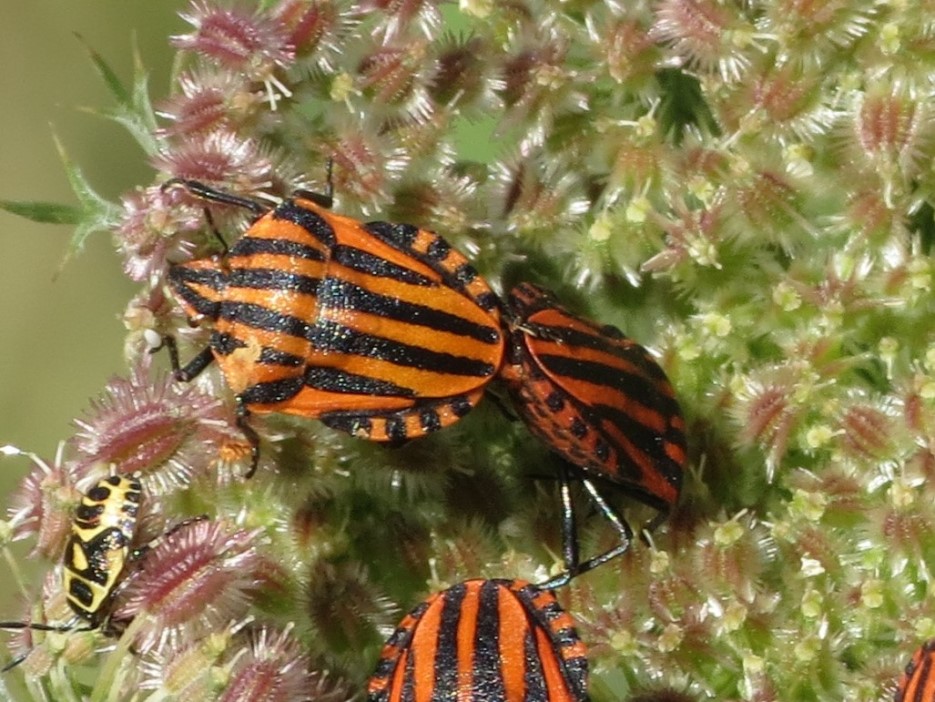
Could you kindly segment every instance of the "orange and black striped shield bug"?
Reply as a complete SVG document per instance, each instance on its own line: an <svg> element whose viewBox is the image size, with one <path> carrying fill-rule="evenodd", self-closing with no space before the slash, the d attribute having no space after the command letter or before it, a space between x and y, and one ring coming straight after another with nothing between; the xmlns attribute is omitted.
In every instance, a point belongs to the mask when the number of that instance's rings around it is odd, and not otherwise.
<svg viewBox="0 0 935 702"><path fill-rule="evenodd" d="M575 575L591 569L628 550L633 531L602 497L594 480L618 486L638 500L660 511L652 526L664 519L679 497L686 454L684 420L673 389L662 369L642 346L629 339L613 326L597 324L577 316L560 306L550 292L526 282L515 287L508 296L507 323L510 330L508 358L501 372L515 405L531 431L564 461L561 471L566 572L541 586L558 587ZM572 501L569 492L569 471L579 477L592 499L621 535L619 546L581 563L578 556Z"/></svg>
<svg viewBox="0 0 935 702"><path fill-rule="evenodd" d="M142 497L142 485L138 475L112 475L98 481L82 498L76 509L63 559L63 585L67 602L74 614L86 623L84 627L74 623L58 625L24 622L0 622L0 629L31 629L41 631L88 631L100 628L109 633L115 631L110 618L114 596L123 580L128 564L139 559L161 539L194 520L186 520L174 526L160 538L138 548L132 546L137 533ZM6 672L26 659L29 651L3 667L0 672Z"/></svg>
<svg viewBox="0 0 935 702"><path fill-rule="evenodd" d="M405 617L384 647L368 689L368 702L404 702L410 700L456 700L460 702L581 702L588 700L586 648L579 638L572 617L561 609L553 594L520 580L477 580L466 581L434 595L417 606Z"/></svg>
<svg viewBox="0 0 935 702"><path fill-rule="evenodd" d="M204 201L246 208L255 219L226 255L174 265L169 271L168 282L192 321L209 320L214 326L209 346L183 368L170 341L169 345L177 379L189 381L215 360L237 398L241 425L254 449L253 472L257 455L258 437L244 420L249 413L281 412L320 420L330 427L376 441L399 443L453 424L481 400L486 386L499 370L504 352L498 299L470 263L438 235L411 225L380 222L365 223L329 212L330 197L299 191L274 208L191 181L173 180L165 184L181 186Z"/></svg>
<svg viewBox="0 0 935 702"><path fill-rule="evenodd" d="M901 678L893 702L935 702L935 649L935 638L925 643L914 653Z"/></svg>

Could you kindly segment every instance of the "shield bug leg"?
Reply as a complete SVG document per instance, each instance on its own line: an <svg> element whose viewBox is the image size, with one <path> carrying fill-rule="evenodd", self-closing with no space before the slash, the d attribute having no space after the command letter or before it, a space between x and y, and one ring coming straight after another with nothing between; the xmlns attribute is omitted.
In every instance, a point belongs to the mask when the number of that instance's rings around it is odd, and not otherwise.
<svg viewBox="0 0 935 702"><path fill-rule="evenodd" d="M614 547L581 563L575 511L571 493L571 473L576 469L562 459L559 469L560 488L562 508L562 531L564 572L536 586L550 590L562 587L575 577L591 570L626 552L631 545L633 536L631 527L610 504L605 500L592 480L581 476L581 482L597 508L612 525L620 537L620 542Z"/></svg>
<svg viewBox="0 0 935 702"><path fill-rule="evenodd" d="M326 191L321 193L304 189L299 189L294 192L294 196L309 200L322 207L327 209L331 209L334 201L333 170L333 158L327 159L326 184Z"/></svg>
<svg viewBox="0 0 935 702"><path fill-rule="evenodd" d="M249 444L251 457L250 466L244 477L248 479L252 478L258 467L259 457L260 453L259 449L260 441L259 436L253 427L249 423L250 412L242 402L238 401L237 410L236 426L240 429Z"/></svg>
<svg viewBox="0 0 935 702"><path fill-rule="evenodd" d="M169 335L164 335L160 345L152 349L149 353L156 353L164 347L168 350L173 377L180 382L189 382L200 374L209 365L214 361L214 356L210 347L206 347L185 365L181 366L175 338Z"/></svg>

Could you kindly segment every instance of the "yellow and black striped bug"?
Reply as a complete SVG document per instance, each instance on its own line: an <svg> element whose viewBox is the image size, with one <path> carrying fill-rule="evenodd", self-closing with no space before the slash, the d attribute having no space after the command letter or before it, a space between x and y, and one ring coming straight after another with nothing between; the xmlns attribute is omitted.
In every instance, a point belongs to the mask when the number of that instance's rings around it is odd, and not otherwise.
<svg viewBox="0 0 935 702"><path fill-rule="evenodd" d="M935 657L935 639L926 642L914 653L901 678L893 702L935 702Z"/></svg>
<svg viewBox="0 0 935 702"><path fill-rule="evenodd" d="M260 202L220 191L194 181L174 179L163 187L180 186L204 201L244 208L255 216L251 225L226 254L173 265L168 273L168 283L193 323L207 318L214 326L209 346L182 368L172 339L166 338L176 378L188 382L215 360L238 400L238 423L253 447L252 476L258 458L258 437L246 421L249 413L279 412L319 419L328 426L374 441L400 443L455 423L477 404L500 367L504 352L498 299L470 263L437 234L410 225L379 222L364 223L329 211L331 196L299 191L272 209Z"/></svg>
<svg viewBox="0 0 935 702"><path fill-rule="evenodd" d="M386 643L368 687L368 702L403 702L417 700L457 700L461 702L583 702L587 700L587 650L577 634L573 618L561 608L554 595L521 580L477 580L466 581L434 595L417 606L406 616Z"/></svg>
<svg viewBox="0 0 935 702"><path fill-rule="evenodd" d="M530 430L563 460L561 471L565 572L540 587L556 587L628 550L633 534L628 524L601 496L596 481L612 484L660 512L650 528L666 517L679 498L684 466L687 459L683 417L673 389L663 371L643 347L624 336L618 329L580 318L560 306L550 292L526 282L515 287L508 297L506 318L510 333L508 356L501 373L516 407ZM572 502L569 490L569 472L577 474L595 504L620 534L619 545L582 563L579 559Z"/></svg>
<svg viewBox="0 0 935 702"><path fill-rule="evenodd" d="M139 559L159 541L193 520L186 520L174 526L161 537L138 548L132 547L137 531L142 499L142 485L138 474L130 475L112 475L98 481L82 498L76 509L63 559L63 586L68 604L76 616L85 622L84 626L74 623L59 625L24 622L0 622L0 629L28 629L54 632L103 630L107 633L114 633L118 629L110 619L113 600L129 563ZM28 651L3 667L0 672L6 672L20 663L28 656Z"/></svg>

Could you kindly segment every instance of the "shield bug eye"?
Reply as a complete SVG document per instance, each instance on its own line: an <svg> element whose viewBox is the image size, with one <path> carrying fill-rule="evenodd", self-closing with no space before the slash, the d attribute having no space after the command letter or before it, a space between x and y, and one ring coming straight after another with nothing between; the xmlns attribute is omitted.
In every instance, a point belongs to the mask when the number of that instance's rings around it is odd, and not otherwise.
<svg viewBox="0 0 935 702"><path fill-rule="evenodd" d="M251 413L279 412L319 419L328 426L373 441L399 443L453 424L480 400L488 383L498 373L504 352L497 297L465 258L438 235L411 225L382 222L365 223L332 213L322 205L330 200L300 191L274 208L190 181L170 181L206 201L248 209L258 217L231 249L222 264L211 258L174 265L167 279L190 319L207 319L214 327L211 344L186 366L180 366L173 341L166 339L176 378L188 381L216 360L239 405L238 423L253 447L252 475L258 459L258 437L246 421Z"/></svg>
<svg viewBox="0 0 935 702"><path fill-rule="evenodd" d="M678 500L686 457L684 421L673 389L661 368L643 347L624 336L619 330L580 318L559 305L551 293L531 284L521 284L511 291L508 301L507 324L511 332L508 359L501 373L517 409L532 432L568 465L561 470L566 572L542 586L555 587L627 550L633 531L602 497L594 479L618 486L640 501L659 510L661 521ZM620 534L620 545L605 553L580 563L578 556L569 480L579 478L595 504Z"/></svg>
<svg viewBox="0 0 935 702"><path fill-rule="evenodd" d="M384 647L368 689L368 702L397 702L401 700L445 699L481 702L500 700L507 702L584 702L587 698L587 669L586 648L578 637L572 617L561 609L553 594L520 580L469 580L434 595L417 606L405 617Z"/></svg>

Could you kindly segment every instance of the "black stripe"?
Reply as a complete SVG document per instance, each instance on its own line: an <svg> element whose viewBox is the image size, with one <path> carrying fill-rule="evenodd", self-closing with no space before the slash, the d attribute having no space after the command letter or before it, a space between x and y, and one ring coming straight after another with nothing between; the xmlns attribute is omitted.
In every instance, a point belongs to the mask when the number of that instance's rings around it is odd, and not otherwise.
<svg viewBox="0 0 935 702"><path fill-rule="evenodd" d="M289 199L284 201L272 211L271 215L274 220L283 220L291 222L305 229L309 234L329 248L335 245L336 239L334 231L324 218L307 208L299 205L293 200Z"/></svg>
<svg viewBox="0 0 935 702"><path fill-rule="evenodd" d="M192 283L209 287L214 290L220 291L224 287L226 275L223 271L215 268L199 268L190 267L184 264L178 264L170 267L168 274L168 280L173 284L185 285Z"/></svg>
<svg viewBox="0 0 935 702"><path fill-rule="evenodd" d="M397 298L374 293L348 281L330 277L323 282L319 294L319 304L325 309L345 309L374 314L384 318L468 337L491 345L500 343L500 333L494 326L481 325L453 314L422 305L403 301Z"/></svg>
<svg viewBox="0 0 935 702"><path fill-rule="evenodd" d="M72 598L78 602L86 611L75 612L81 616L87 618L93 614L87 609L93 604L93 593L86 583L82 580L76 577L72 577L69 584L69 592ZM74 610L74 603L72 603L73 607Z"/></svg>
<svg viewBox="0 0 935 702"><path fill-rule="evenodd" d="M610 388L635 401L666 416L680 414L678 405L674 398L660 392L656 382L639 374L629 373L617 368L598 362L548 354L536 355L536 360L551 373L560 377L564 376L572 379ZM576 398L583 402L590 402L590 398Z"/></svg>
<svg viewBox="0 0 935 702"><path fill-rule="evenodd" d="M364 224L364 229L373 235L397 249L412 255L417 255L412 250L412 246L420 231L417 227L407 224L390 223L381 221L374 221Z"/></svg>
<svg viewBox="0 0 935 702"><path fill-rule="evenodd" d="M245 389L238 397L242 405L259 404L270 404L285 401L295 396L303 388L303 380L301 376L297 376L261 383L257 383Z"/></svg>
<svg viewBox="0 0 935 702"><path fill-rule="evenodd" d="M473 406L466 396L461 395L450 399L449 404L452 411L458 418L462 418L469 413Z"/></svg>
<svg viewBox="0 0 935 702"><path fill-rule="evenodd" d="M457 653L458 647L457 634L463 602L466 594L466 586L462 583L449 588L442 596L442 611L440 615L436 654L433 664L435 683L431 702L449 702L457 697L456 692L458 688L458 666Z"/></svg>
<svg viewBox="0 0 935 702"><path fill-rule="evenodd" d="M600 351L622 359L634 365L653 379L667 381L664 372L644 347L628 339L617 328L611 327L621 336L608 338L609 335L583 332L570 327L532 324L533 337L540 336L544 339L557 342L569 347L582 347Z"/></svg>
<svg viewBox="0 0 935 702"><path fill-rule="evenodd" d="M499 609L499 597L513 597L512 593L501 584L493 581L485 581L480 588L474 644L472 667L473 676L472 699L494 702L504 702L506 697L501 667L503 663L500 647L499 630L500 626Z"/></svg>
<svg viewBox="0 0 935 702"><path fill-rule="evenodd" d="M478 295L476 301L481 308L487 311L491 311L495 309L499 309L501 304L499 298L492 292L488 292Z"/></svg>
<svg viewBox="0 0 935 702"><path fill-rule="evenodd" d="M239 240L230 251L229 257L245 257L260 254L278 255L301 258L307 260L319 262L325 261L325 257L321 250L314 247L287 239L270 239L246 235Z"/></svg>
<svg viewBox="0 0 935 702"><path fill-rule="evenodd" d="M403 442L408 438L406 424L404 418L398 414L394 414L384 417L385 427L385 435L393 442Z"/></svg>
<svg viewBox="0 0 935 702"><path fill-rule="evenodd" d="M588 662L586 656L574 656L574 657L563 660L563 664L564 676L575 698L581 702L586 702L588 698L586 693L588 676ZM580 640L576 635L574 643L578 643Z"/></svg>
<svg viewBox="0 0 935 702"><path fill-rule="evenodd" d="M412 270L360 249L339 244L334 247L332 254L332 260L336 263L359 272L378 277L388 278L409 284L427 287L435 285L434 281Z"/></svg>
<svg viewBox="0 0 935 702"><path fill-rule="evenodd" d="M631 443L637 446L646 454L653 458L655 463L670 462L665 452L663 442L684 446L685 441L683 431L669 427L661 433L640 423L628 414L613 406L607 405L597 405L593 410L592 421L599 418L612 424L619 428L620 432L627 436ZM677 472L681 474L680 468Z"/></svg>
<svg viewBox="0 0 935 702"><path fill-rule="evenodd" d="M268 347L264 347L261 352L259 357L258 362L262 364L283 366L296 368L305 365L306 359L302 357Z"/></svg>
<svg viewBox="0 0 935 702"><path fill-rule="evenodd" d="M208 298L196 292L188 283L204 284L214 290L219 291L223 288L225 275L219 271L206 271L189 269L181 265L170 268L168 276L168 281L173 291L199 314L213 320L217 320L219 302Z"/></svg>
<svg viewBox="0 0 935 702"><path fill-rule="evenodd" d="M336 368L326 367L310 367L306 370L304 379L305 385L320 390L332 392L373 396L384 396L413 397L414 393L411 389L400 386L391 382L356 374L346 372Z"/></svg>
<svg viewBox="0 0 935 702"><path fill-rule="evenodd" d="M308 337L318 351L342 353L383 360L398 365L445 374L485 378L491 376L495 370L491 364L447 353L434 351L420 347L359 332L330 321L320 321L308 332Z"/></svg>
<svg viewBox="0 0 935 702"><path fill-rule="evenodd" d="M308 322L294 316L281 314L261 305L251 303L225 301L220 304L219 318L243 324L255 328L307 339L313 334Z"/></svg>
<svg viewBox="0 0 935 702"><path fill-rule="evenodd" d="M440 418L436 410L432 407L424 407L419 410L419 415L420 425L425 433L430 433L439 430L441 426Z"/></svg>
<svg viewBox="0 0 935 702"><path fill-rule="evenodd" d="M411 649L406 657L403 687L400 697L401 702L415 702L416 697L415 686L415 676L414 672L415 656Z"/></svg>
<svg viewBox="0 0 935 702"><path fill-rule="evenodd" d="M478 277L478 272L470 263L464 263L457 268L454 272L454 279L458 284L458 286L462 288L471 283L474 279Z"/></svg>
<svg viewBox="0 0 935 702"><path fill-rule="evenodd" d="M548 685L544 677L541 663L543 656L555 656L555 650L542 652L538 648L534 628L529 628L523 640L524 658L526 665L524 672L525 700L550 700Z"/></svg>
<svg viewBox="0 0 935 702"><path fill-rule="evenodd" d="M285 269L249 268L235 268L231 271L228 288L242 288L293 292L314 296L318 294L321 279L291 272Z"/></svg>

